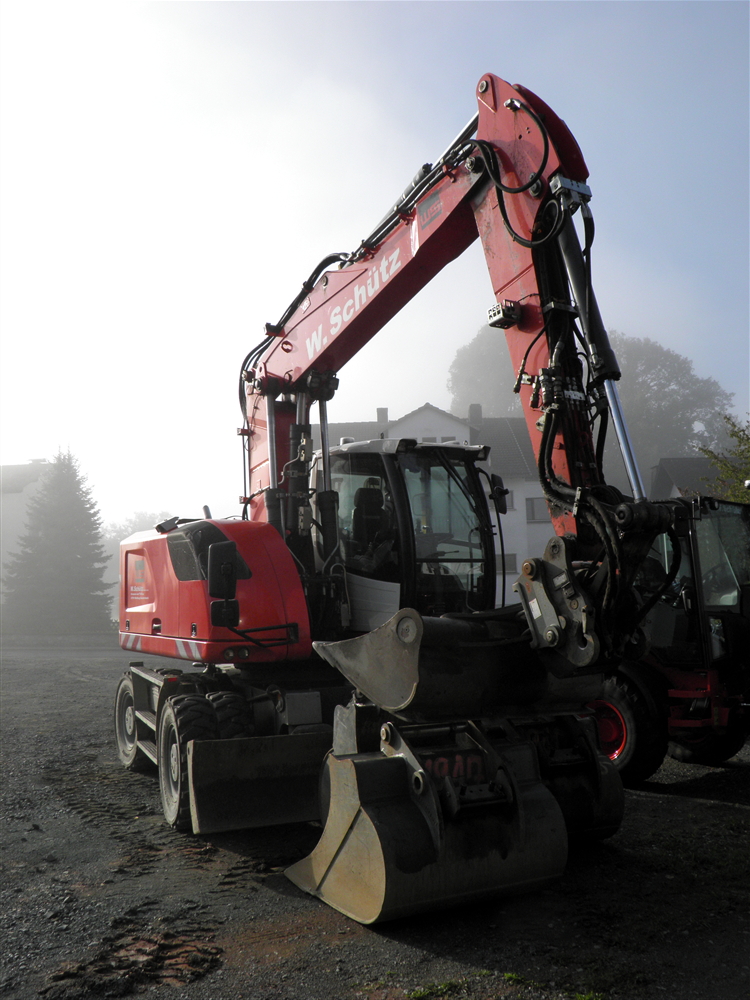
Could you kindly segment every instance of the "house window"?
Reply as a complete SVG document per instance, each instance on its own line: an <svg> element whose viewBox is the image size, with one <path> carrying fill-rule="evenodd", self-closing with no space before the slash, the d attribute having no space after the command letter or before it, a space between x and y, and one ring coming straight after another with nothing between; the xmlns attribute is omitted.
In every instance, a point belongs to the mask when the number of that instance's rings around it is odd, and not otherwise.
<svg viewBox="0 0 750 1000"><path fill-rule="evenodd" d="M422 438L422 442L425 443L437 443L437 438L434 436L428 437L426 436Z"/></svg>
<svg viewBox="0 0 750 1000"><path fill-rule="evenodd" d="M518 572L517 565L517 555L514 553L505 553L504 560L505 574L513 574Z"/></svg>
<svg viewBox="0 0 750 1000"><path fill-rule="evenodd" d="M514 497L514 492L510 489L505 496L507 510L515 510Z"/></svg>
<svg viewBox="0 0 750 1000"><path fill-rule="evenodd" d="M549 522L550 518L548 507L545 499L543 497L539 498L526 498L526 510L527 522Z"/></svg>

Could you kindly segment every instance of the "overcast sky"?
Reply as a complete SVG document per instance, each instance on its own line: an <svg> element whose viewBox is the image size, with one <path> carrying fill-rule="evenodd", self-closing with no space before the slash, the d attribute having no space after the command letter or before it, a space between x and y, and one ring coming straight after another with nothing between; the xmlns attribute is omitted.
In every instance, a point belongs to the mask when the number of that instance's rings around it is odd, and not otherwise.
<svg viewBox="0 0 750 1000"><path fill-rule="evenodd" d="M2 9L2 464L15 464L71 448L88 479L106 522L146 509L196 517L206 502L217 516L236 515L242 484L237 379L241 359L261 338L264 321L276 321L315 263L329 251L351 251L386 211L422 163L436 158L475 112L475 84L487 70L533 90L567 121L589 166L597 231L593 260L594 283L605 324L631 335L652 338L692 358L697 372L732 390L741 417L750 409L748 294L748 4L744 2L492 2L363 2L31 3L6 0ZM426 402L448 409L447 372L456 350L480 329L493 296L477 244L413 302L340 373L341 388L329 411L332 420L374 420L376 407L387 406L394 418Z"/></svg>

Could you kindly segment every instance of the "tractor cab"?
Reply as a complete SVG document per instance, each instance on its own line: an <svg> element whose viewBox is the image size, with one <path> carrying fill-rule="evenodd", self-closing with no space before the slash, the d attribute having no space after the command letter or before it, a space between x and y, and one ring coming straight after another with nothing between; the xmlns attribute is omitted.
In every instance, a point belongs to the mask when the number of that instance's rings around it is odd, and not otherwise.
<svg viewBox="0 0 750 1000"><path fill-rule="evenodd" d="M680 552L679 567L671 587L664 593L650 616L651 628L649 637L652 646L674 661L712 662L731 652L738 657L747 643L747 633L750 629L750 506L705 497L691 501L681 501L676 509ZM639 589L646 595L657 587L669 569L673 556L669 538L663 533L654 542L645 568L652 567L650 587L645 573L641 574Z"/></svg>
<svg viewBox="0 0 750 1000"><path fill-rule="evenodd" d="M750 726L744 701L750 644L750 506L702 496L693 500L676 500L676 530L680 547L679 567L671 587L664 591L659 581L664 580L673 559L670 541L664 533L656 538L645 567L651 566L650 584L643 572L637 586L645 598L658 590L661 595L644 622L649 645L645 661L657 666L666 680L673 745L704 749L720 740L723 749L716 760L725 759L741 747Z"/></svg>

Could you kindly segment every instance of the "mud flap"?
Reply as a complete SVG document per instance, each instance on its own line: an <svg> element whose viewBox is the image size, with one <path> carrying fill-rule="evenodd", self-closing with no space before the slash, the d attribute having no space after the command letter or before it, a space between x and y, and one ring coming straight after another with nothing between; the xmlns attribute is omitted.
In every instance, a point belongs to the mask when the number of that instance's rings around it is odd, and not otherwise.
<svg viewBox="0 0 750 1000"><path fill-rule="evenodd" d="M567 836L563 815L557 803L538 778L535 754L531 746L513 748L517 764L525 755L529 767L513 768L509 759L502 762L507 792L503 801L466 808L447 808L438 791L438 782L404 756L369 753L338 757L329 754L326 765L331 789L330 808L322 837L312 854L285 872L292 882L360 923L368 924L494 895L538 888L561 875L567 859Z"/></svg>
<svg viewBox="0 0 750 1000"><path fill-rule="evenodd" d="M321 765L331 746L331 732L323 732L233 739L192 741L188 745L187 760L191 815L193 832L201 834L314 820L319 819L318 787Z"/></svg>

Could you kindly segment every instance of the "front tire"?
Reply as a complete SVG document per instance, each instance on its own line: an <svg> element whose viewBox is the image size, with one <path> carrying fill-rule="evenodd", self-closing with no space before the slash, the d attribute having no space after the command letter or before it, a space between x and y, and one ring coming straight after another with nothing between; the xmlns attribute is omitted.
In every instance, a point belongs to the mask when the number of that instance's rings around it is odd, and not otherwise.
<svg viewBox="0 0 750 1000"><path fill-rule="evenodd" d="M188 830L192 828L187 765L187 745L192 740L218 739L219 734L215 711L210 703L203 695L189 694L169 698L164 706L159 724L157 755L162 806L166 822L176 830Z"/></svg>
<svg viewBox="0 0 750 1000"><path fill-rule="evenodd" d="M599 698L590 704L595 712L602 752L609 758L618 770L623 784L630 787L641 783L653 775L661 765L666 754L668 740L665 708L654 685L644 676L636 676L619 671L604 682Z"/></svg>

